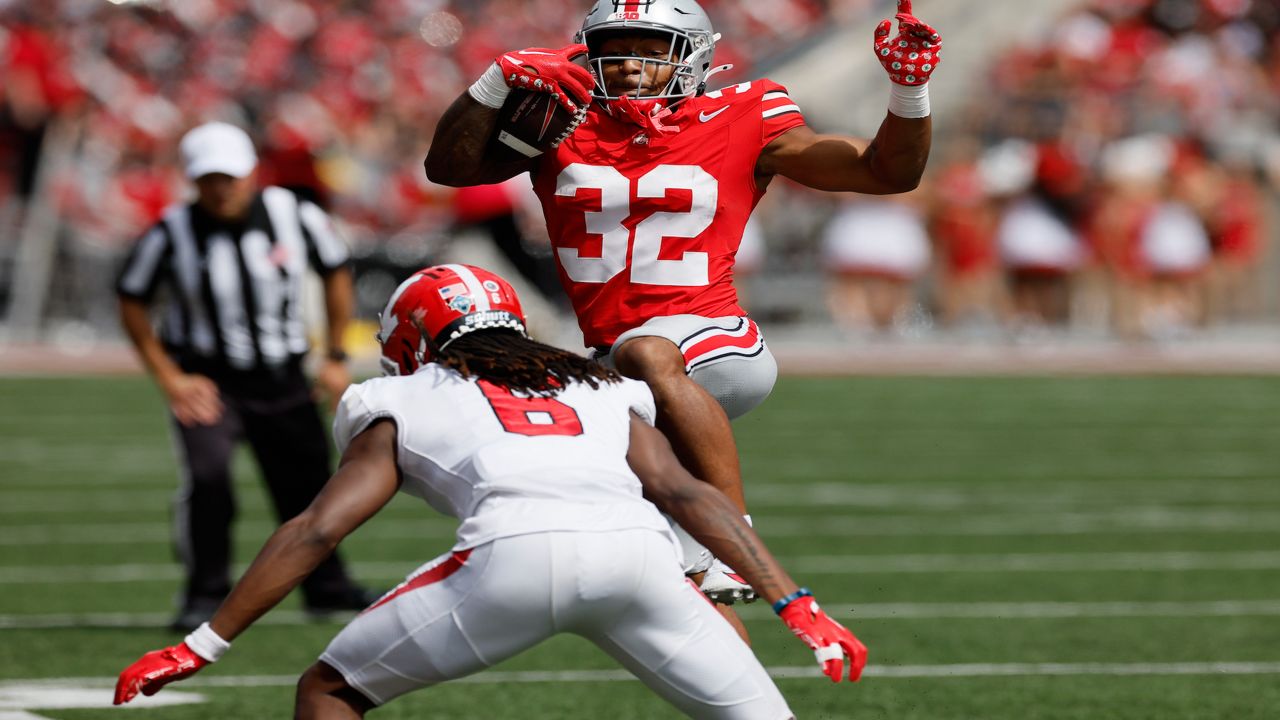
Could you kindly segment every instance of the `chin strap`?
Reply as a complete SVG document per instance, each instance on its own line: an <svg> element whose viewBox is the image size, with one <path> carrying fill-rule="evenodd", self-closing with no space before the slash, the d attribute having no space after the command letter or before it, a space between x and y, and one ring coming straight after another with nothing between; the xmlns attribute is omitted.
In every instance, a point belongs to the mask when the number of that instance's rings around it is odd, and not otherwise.
<svg viewBox="0 0 1280 720"><path fill-rule="evenodd" d="M610 104L619 110L623 118L629 120L644 129L659 134L672 134L680 132L680 127L673 125L666 125L661 122L672 115L674 110L661 100L635 100L628 96L622 96Z"/></svg>

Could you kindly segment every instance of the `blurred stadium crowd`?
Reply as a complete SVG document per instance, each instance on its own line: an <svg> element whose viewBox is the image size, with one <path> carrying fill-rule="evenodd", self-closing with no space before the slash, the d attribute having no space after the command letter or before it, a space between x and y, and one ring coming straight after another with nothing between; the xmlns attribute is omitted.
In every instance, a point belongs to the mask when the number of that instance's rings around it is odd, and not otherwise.
<svg viewBox="0 0 1280 720"><path fill-rule="evenodd" d="M825 266L836 269L828 304L831 314L848 329L870 329L919 324L921 288L925 285L927 317L944 326L987 322L1030 332L1074 324L1105 328L1123 337L1176 338L1210 322L1256 320L1262 311L1260 266L1270 233L1269 210L1280 175L1280 3L1275 0L1089 0L1058 19L1046 37L1018 39L995 57L985 77L974 80L971 103L937 146L925 186L908 198L838 200L819 230ZM785 233L787 224L775 215L766 235ZM793 215L795 198L776 198Z"/></svg>
<svg viewBox="0 0 1280 720"><path fill-rule="evenodd" d="M1011 38L983 78L939 77L974 87L973 102L939 140L925 187L892 200L824 196L776 182L761 211L762 248L743 261L747 273L831 270L830 313L848 330L894 330L926 316L930 326L975 324L1020 328L1067 326L1087 316L1126 336L1174 334L1214 320L1257 317L1270 194L1280 176L1277 100L1280 83L1280 0L1084 0L1043 38ZM185 188L172 157L177 136L203 119L226 119L251 128L260 145L262 181L292 187L317 199L343 221L358 255L401 255L410 266L438 251L457 224L509 213L521 204L519 192L455 192L427 184L420 164L436 118L507 44L562 46L581 22L582 8L562 0L48 0L0 0L0 238L0 291L14 271L13 250L27 200L35 193L54 205L67 241L114 257ZM737 65L724 82L756 75L773 60L821 31L884 10L875 0L702 0L724 37L716 60Z"/></svg>

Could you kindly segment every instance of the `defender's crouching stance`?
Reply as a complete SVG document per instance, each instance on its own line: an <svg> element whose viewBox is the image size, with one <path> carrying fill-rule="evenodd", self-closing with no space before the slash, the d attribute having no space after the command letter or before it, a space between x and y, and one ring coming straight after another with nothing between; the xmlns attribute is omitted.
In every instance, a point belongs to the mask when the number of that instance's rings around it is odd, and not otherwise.
<svg viewBox="0 0 1280 720"><path fill-rule="evenodd" d="M421 568L350 623L298 683L297 716L308 718L352 718L407 692L477 672L564 631L593 641L681 711L696 718L779 720L793 716L762 666L728 624L683 576L677 546L659 507L719 556L733 563L817 656L827 676L839 682L848 656L850 680L859 679L867 651L851 633L823 613L806 590L797 587L722 493L687 474L654 424L655 408L648 388L581 357L526 339L520 303L505 280L478 268L451 264L422 270L396 289L383 314L380 338L386 376L349 389L335 419L335 437L344 455L339 469L309 510L277 530L213 619L176 646L146 654L121 674L116 690L117 705L192 674L221 656L234 638L279 601L345 537L402 490L461 520L453 550Z"/></svg>

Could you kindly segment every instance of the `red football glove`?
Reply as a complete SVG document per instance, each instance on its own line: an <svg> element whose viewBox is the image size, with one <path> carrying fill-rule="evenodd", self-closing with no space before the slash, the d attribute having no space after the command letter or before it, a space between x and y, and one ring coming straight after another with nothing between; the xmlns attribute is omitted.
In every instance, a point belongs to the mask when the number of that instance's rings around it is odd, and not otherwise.
<svg viewBox="0 0 1280 720"><path fill-rule="evenodd" d="M554 95L559 103L571 113L577 112L577 105L590 103L592 89L595 85L595 78L586 68L573 62L569 59L588 52L586 45L576 44L559 49L531 48L505 53L495 59L502 71L504 80L509 87L550 93Z"/></svg>
<svg viewBox="0 0 1280 720"><path fill-rule="evenodd" d="M844 656L850 657L849 679L855 683L859 680L866 662L867 649L849 630L832 619L822 611L814 598L807 594L793 600L777 611L782 619L795 635L812 649L825 674L834 682L841 682Z"/></svg>
<svg viewBox="0 0 1280 720"><path fill-rule="evenodd" d="M183 642L178 645L146 653L122 672L118 679L113 703L117 705L124 704L136 697L139 691L148 696L153 695L168 683L188 677L210 663L195 653Z"/></svg>
<svg viewBox="0 0 1280 720"><path fill-rule="evenodd" d="M896 18L899 24L899 35L890 39L892 20L883 20L876 29L874 46L878 58L893 82L903 85L916 86L926 84L940 62L941 36L931 27L923 23L912 14L912 0L899 0Z"/></svg>

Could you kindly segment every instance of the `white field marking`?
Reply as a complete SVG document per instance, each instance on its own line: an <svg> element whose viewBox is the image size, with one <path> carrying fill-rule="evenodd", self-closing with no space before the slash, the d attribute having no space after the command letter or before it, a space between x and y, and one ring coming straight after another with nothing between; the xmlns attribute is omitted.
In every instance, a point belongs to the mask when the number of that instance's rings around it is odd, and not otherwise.
<svg viewBox="0 0 1280 720"><path fill-rule="evenodd" d="M27 710L51 710L97 708L112 708L113 695L109 687L88 686L73 680L67 683L40 681L8 681L0 684L0 720L45 720L44 716L32 713ZM206 702L205 696L189 692L167 692L152 696L139 695L128 707L148 708L194 704Z"/></svg>
<svg viewBox="0 0 1280 720"><path fill-rule="evenodd" d="M1248 600L1121 602L1030 602L916 603L875 603L841 602L823 598L823 609L834 617L851 620L940 619L998 619L1002 620L1076 618L1188 618L1211 617L1259 617L1280 616L1280 599ZM66 629L81 628L153 628L165 626L173 616L167 613L120 613L45 614L22 614L0 615L0 630ZM275 610L254 624L284 626L313 625L317 622L301 611ZM744 620L776 622L776 617L768 607L758 603L740 607L737 612ZM330 622L346 621L355 614L334 614Z"/></svg>
<svg viewBox="0 0 1280 720"><path fill-rule="evenodd" d="M1175 510L1153 507L1083 513L967 515L924 517L917 515L823 515L811 518L756 516L757 530L767 538L869 536L1051 536L1112 533L1127 535L1194 532L1211 533L1261 533L1280 534L1280 512L1236 510ZM101 545L170 544L171 529L169 523L139 522L93 524L57 523L9 525L0 534L0 546ZM368 540L415 540L452 538L458 523L450 518L427 516L420 519L376 519L359 530L356 537ZM264 521L237 522L238 534L266 538L277 525Z"/></svg>
<svg viewBox="0 0 1280 720"><path fill-rule="evenodd" d="M774 484L757 487L747 484L747 498L749 507L863 507L876 508L899 507L929 510L949 510L983 507L1029 510L1034 508L1057 510L1067 507L1106 507L1139 503L1155 498L1166 504L1182 503L1240 505L1280 502L1280 485L1271 480L1257 482L1255 487L1241 488L1239 480L1222 483L1171 481L1167 484L1124 481L1113 486L1103 481L1066 483L1049 481L1012 484L918 483L886 484L823 482L790 485Z"/></svg>
<svg viewBox="0 0 1280 720"><path fill-rule="evenodd" d="M1024 512L1140 506L1158 498L1157 507L1188 505L1256 508L1260 504L1280 504L1280 483L1251 478L1246 480L1145 482L1141 481L1092 482L1070 481L1045 481L1040 487L1011 483L948 484L921 482L881 484L823 482L789 485L747 486L750 507L832 507L901 508L922 511L949 511L961 509L988 508ZM154 506L155 501L167 502L174 490L170 487L118 490L96 486L88 488L61 488L46 490L0 491L0 514L13 515L70 513L132 513ZM244 508L265 508L262 493L241 493Z"/></svg>
<svg viewBox="0 0 1280 720"><path fill-rule="evenodd" d="M1155 493L1171 493L1180 497L1193 492L1195 497L1223 497L1256 492L1280 501L1273 478L1247 474L1218 473L1201 478L1181 479L1125 477L1092 478L1076 471L1072 477L1028 478L1018 476L1005 479L959 480L945 476L919 476L887 482L875 482L855 477L839 481L820 479L782 483L761 483L751 476L746 479L747 495L751 497L758 495L761 500L783 502L806 493L844 494L865 491L877 497L889 492L912 496L957 490L982 496L1002 495L1011 490L1025 492L1029 485L1093 496L1104 492L1108 498L1146 496ZM33 458L37 477L9 477L3 489L4 493L28 493L111 492L115 490L169 492L175 489L179 474L173 449L156 450L132 448L122 451L119 439L111 439L85 453L83 446L50 448L46 457ZM46 473L47 464L59 461L78 462L83 459L86 467L98 469L109 465L113 473L107 477L72 476ZM246 486L256 484L258 475L250 459L243 464L237 463L233 471L237 482ZM0 440L0 460L22 464L23 458L14 456ZM122 468L117 465L122 462L135 463ZM157 472L164 478L159 481L153 478ZM103 456L109 450L117 453L112 456Z"/></svg>
<svg viewBox="0 0 1280 720"><path fill-rule="evenodd" d="M1046 572L1108 572L1119 571L1176 572L1196 570L1240 571L1280 569L1280 551L1218 552L1138 552L986 554L842 555L808 556L782 556L783 564L794 572L843 575L864 574ZM163 564L71 565L15 565L0 567L0 584L56 584L116 583L176 580L183 573L177 564ZM380 579L402 578L421 564L413 561L356 563L353 572L360 577ZM238 566L236 573L242 572L245 566Z"/></svg>
<svg viewBox="0 0 1280 720"><path fill-rule="evenodd" d="M1143 676L1166 675L1265 675L1280 674L1280 662L1182 662L1178 663L1031 663L868 666L862 677L906 678L997 677L1020 676ZM602 670L528 671L489 671L454 681L458 683L479 684L600 682L634 681L635 677L623 669ZM182 682L182 688L292 687L297 684L297 675L195 676ZM80 688L112 688L116 678L98 677L3 680L0 689L10 686L29 688L68 686ZM782 679L819 677L820 671L816 665L767 667L770 676Z"/></svg>
<svg viewBox="0 0 1280 720"><path fill-rule="evenodd" d="M0 630L37 629L111 628L152 628L165 627L172 619L172 613L122 613L102 613L28 614L0 615ZM355 612L333 613L328 620L318 621L302 611L274 610L256 621L256 625L300 626L332 621L344 622L355 616Z"/></svg>
<svg viewBox="0 0 1280 720"><path fill-rule="evenodd" d="M835 602L823 597L821 604L827 614L851 620L886 619L998 619L1002 620L1076 618L1171 618L1280 616L1280 599L1195 601L1106 601L1084 602L982 602L960 603L881 603ZM770 608L758 603L738 607L738 614L745 620L772 620L776 617ZM1 628L4 616L0 616Z"/></svg>
<svg viewBox="0 0 1280 720"><path fill-rule="evenodd" d="M801 556L785 558L785 566L794 572L842 574L881 573L887 574L920 573L1076 572L1124 571L1254 570L1280 569L1280 551L1257 551L1229 552L1121 552L1075 553L967 554L941 554L818 556Z"/></svg>

